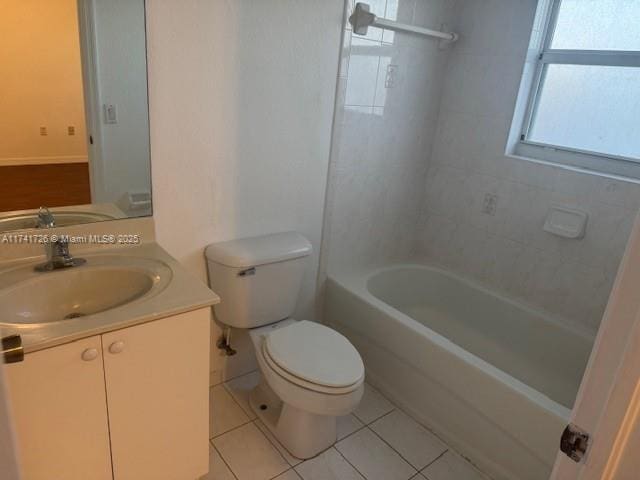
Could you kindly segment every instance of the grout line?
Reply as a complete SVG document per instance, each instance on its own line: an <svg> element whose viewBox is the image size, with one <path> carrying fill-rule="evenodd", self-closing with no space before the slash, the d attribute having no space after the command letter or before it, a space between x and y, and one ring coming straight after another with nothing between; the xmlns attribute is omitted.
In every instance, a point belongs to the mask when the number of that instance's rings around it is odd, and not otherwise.
<svg viewBox="0 0 640 480"><path fill-rule="evenodd" d="M217 385L221 384L225 384L243 377L247 376L256 372L260 370L259 369L255 369L248 372L237 375L226 379L222 379L220 383Z"/></svg>
<svg viewBox="0 0 640 480"><path fill-rule="evenodd" d="M392 410L384 414L378 418L374 420L368 424L364 425L368 427L369 426L388 416L396 411L396 408L393 408Z"/></svg>
<svg viewBox="0 0 640 480"><path fill-rule="evenodd" d="M480 468L468 457L462 454L462 453L452 449L450 449L453 454L459 457L465 462L478 472L488 480L493 480L493 477L492 477L487 473Z"/></svg>
<svg viewBox="0 0 640 480"><path fill-rule="evenodd" d="M446 453L449 451L460 457L475 468L478 471L489 478L489 480L493 480L494 479L481 469L473 462L468 458L449 445L449 443L431 428L409 414L399 405L398 405L384 395L381 391L374 387L378 392L378 393L388 400L395 408L397 410L411 419L438 439L446 448L446 449L441 455L428 465L421 470L420 473L426 468L436 461ZM389 412L386 416L393 412Z"/></svg>
<svg viewBox="0 0 640 480"><path fill-rule="evenodd" d="M407 460L404 456L380 435L377 434L373 429L368 426L366 427L385 444L395 452L403 460L418 473L420 473L420 469Z"/></svg>
<svg viewBox="0 0 640 480"><path fill-rule="evenodd" d="M283 455L280 452L274 443L270 440L268 436L264 434L261 430L255 423L260 419L254 419L242 425L236 427L224 433L210 439L210 443L220 456L225 464L229 469L232 473L236 479L238 478L235 473L231 467L226 461L222 455L213 442L213 440L233 431L243 427L249 424L253 424L258 431L267 441L275 450L277 454L281 457L284 462L289 468L273 477L269 480L272 480L285 473L293 468Z"/></svg>
<svg viewBox="0 0 640 480"><path fill-rule="evenodd" d="M243 423L227 431L221 433L210 438L210 440L217 438L236 429L246 425L253 422L255 418L252 419L242 406L236 399L234 395L229 391L226 386L226 382L215 387L211 387L211 389L218 387L221 385L225 392L230 396L232 400L249 420L249 421ZM209 411L212 418L213 416L213 411Z"/></svg>
<svg viewBox="0 0 640 480"><path fill-rule="evenodd" d="M278 478L279 476L283 475L288 472L293 470L296 475L297 475L297 473L291 466L290 468L282 472L277 474L273 477L270 477L269 480L274 480Z"/></svg>
<svg viewBox="0 0 640 480"><path fill-rule="evenodd" d="M233 476L236 480L238 480L238 478L234 471L233 471L231 467L224 458L220 451L217 448L213 443L211 440L210 443L213 448L221 459L229 471Z"/></svg>
<svg viewBox="0 0 640 480"><path fill-rule="evenodd" d="M299 462L296 466L305 461L300 459L299 459L291 454L277 439L273 433L268 430L268 426L258 418L252 420L256 427L260 432L267 440L276 450L280 456L284 459L285 463L290 466L291 469L295 468L286 458L280 451L278 447L275 442L276 442L278 442L279 446L283 449L293 458L299 460ZM268 431L275 441L272 441L270 437L263 432L257 424L258 422L262 423L265 429Z"/></svg>
<svg viewBox="0 0 640 480"><path fill-rule="evenodd" d="M334 445L335 448L334 448L343 459L364 479L367 480L366 476L361 472L358 469L354 464L350 462L348 458Z"/></svg>
<svg viewBox="0 0 640 480"><path fill-rule="evenodd" d="M276 451L277 454L281 457L285 464L292 468L291 464L290 464L274 443L270 439L256 424L259 420L257 417L253 422L255 427L260 433L267 441ZM268 430L268 429L267 425L262 422L265 428ZM286 449L283 445L282 447L286 450ZM274 434L270 432L272 436ZM274 438L276 441L275 437L274 435Z"/></svg>
<svg viewBox="0 0 640 480"><path fill-rule="evenodd" d="M226 434L232 432L245 426L254 421L252 420L248 420L250 421L245 422L230 429L224 432L218 434L210 438L210 441L217 439Z"/></svg>
<svg viewBox="0 0 640 480"><path fill-rule="evenodd" d="M339 443L345 440L359 432L368 427L367 426L363 424L362 426L350 433L344 437L336 441L332 446L334 447Z"/></svg>
<svg viewBox="0 0 640 480"><path fill-rule="evenodd" d="M368 426L377 421L388 415L397 409L394 405L392 409L392 410L383 414L368 422L367 422L359 417L354 413L353 412L354 416L364 424L364 426Z"/></svg>
<svg viewBox="0 0 640 480"><path fill-rule="evenodd" d="M252 414L255 417L251 419L254 420L257 418L257 415L252 411L248 399L247 401L249 408L249 412L246 411L245 407L237 400L235 396L232 392L227 386L227 382L225 382L221 384L225 390L230 396L234 402L247 417L251 418ZM253 374L255 372L249 372L251 373L245 375ZM242 378L240 377L235 377L238 378Z"/></svg>
<svg viewBox="0 0 640 480"><path fill-rule="evenodd" d="M337 439L334 445L346 439L359 432L368 426L364 424L361 424L360 426L350 433L345 436L341 438Z"/></svg>
<svg viewBox="0 0 640 480"><path fill-rule="evenodd" d="M448 449L431 462L424 467L419 473L423 475L428 480L430 480L423 472L429 467L434 464L443 457L446 453L450 451L449 448Z"/></svg>

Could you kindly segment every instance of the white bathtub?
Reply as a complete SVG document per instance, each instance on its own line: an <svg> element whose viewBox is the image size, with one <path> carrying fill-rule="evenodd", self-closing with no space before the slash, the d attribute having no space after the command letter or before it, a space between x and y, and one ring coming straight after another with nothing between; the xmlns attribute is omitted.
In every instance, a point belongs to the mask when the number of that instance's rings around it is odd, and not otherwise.
<svg viewBox="0 0 640 480"><path fill-rule="evenodd" d="M368 379L401 406L496 479L547 480L558 450L560 436L566 424L593 342L592 338L572 331L553 319L445 271L433 267L413 265L397 265L368 272L332 275L327 279L325 312L327 322L346 335L360 351L365 361Z"/></svg>

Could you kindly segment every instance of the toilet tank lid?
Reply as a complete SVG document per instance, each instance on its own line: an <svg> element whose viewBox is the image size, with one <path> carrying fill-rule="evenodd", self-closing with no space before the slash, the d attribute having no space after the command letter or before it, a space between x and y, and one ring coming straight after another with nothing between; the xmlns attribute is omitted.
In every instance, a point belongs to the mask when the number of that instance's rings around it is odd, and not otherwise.
<svg viewBox="0 0 640 480"><path fill-rule="evenodd" d="M220 264L231 267L244 268L289 260L310 255L312 251L312 245L306 238L297 232L292 231L253 237L243 238L209 245L205 250L205 254L208 260Z"/></svg>

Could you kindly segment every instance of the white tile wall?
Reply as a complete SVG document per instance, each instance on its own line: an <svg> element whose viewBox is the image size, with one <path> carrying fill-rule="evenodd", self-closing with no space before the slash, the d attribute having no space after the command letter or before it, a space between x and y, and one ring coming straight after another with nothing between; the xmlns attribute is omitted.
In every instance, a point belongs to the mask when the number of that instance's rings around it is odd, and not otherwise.
<svg viewBox="0 0 640 480"><path fill-rule="evenodd" d="M537 0L386 0L378 0L373 7L377 14L431 27L444 23L462 36L453 48L444 52L437 49L437 43L420 37L371 29L367 38L352 35L347 26L342 59L325 222L323 269L329 272L408 259L437 263L523 301L593 334L597 329L640 202L640 185L512 158L504 155L536 10ZM563 205L589 212L587 235L581 240L563 240L541 230L550 206ZM495 215L486 215L482 210L486 194L498 196ZM398 65L394 88L385 88L386 65Z"/></svg>
<svg viewBox="0 0 640 480"><path fill-rule="evenodd" d="M426 157L435 135L439 101L449 51L439 50L437 41L406 34L371 28L366 38L352 34L347 23L341 67L325 225L325 251L324 266L330 270L406 258L415 243L415 227L419 219L427 168ZM452 2L447 0L377 0L370 3L374 12L381 16L438 29L442 23L451 23ZM391 64L396 71L391 88L387 80L387 68Z"/></svg>
<svg viewBox="0 0 640 480"><path fill-rule="evenodd" d="M462 0L457 3L457 30L462 37L451 53L447 69L437 131L428 172L417 252L418 256L478 280L592 332L597 330L636 212L640 206L640 186L620 181L510 158L504 154L536 6L536 0L495 0L484 2ZM555 203L587 211L590 216L586 237L581 240L565 240L544 232L542 228L548 209ZM495 194L498 198L495 216L481 213L485 194Z"/></svg>

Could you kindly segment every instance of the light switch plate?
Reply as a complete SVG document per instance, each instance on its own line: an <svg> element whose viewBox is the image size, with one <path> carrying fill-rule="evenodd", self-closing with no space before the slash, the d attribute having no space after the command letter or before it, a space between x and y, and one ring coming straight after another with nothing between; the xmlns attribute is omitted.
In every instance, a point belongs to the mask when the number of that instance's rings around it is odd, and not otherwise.
<svg viewBox="0 0 640 480"><path fill-rule="evenodd" d="M116 124L118 123L117 116L117 109L116 105L112 104L104 104L103 109L104 107L104 120L106 124Z"/></svg>

